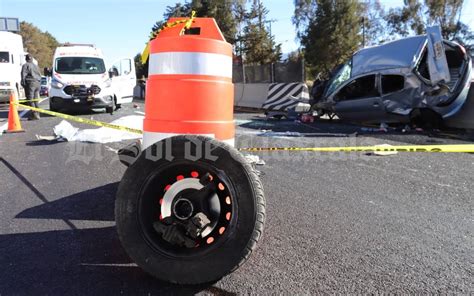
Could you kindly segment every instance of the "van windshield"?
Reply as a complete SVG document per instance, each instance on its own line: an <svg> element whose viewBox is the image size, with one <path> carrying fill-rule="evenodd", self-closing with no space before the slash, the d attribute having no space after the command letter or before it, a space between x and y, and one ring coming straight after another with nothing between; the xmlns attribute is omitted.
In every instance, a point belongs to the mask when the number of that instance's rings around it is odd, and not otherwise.
<svg viewBox="0 0 474 296"><path fill-rule="evenodd" d="M100 74L105 73L105 67L103 59L99 58L87 57L62 57L56 59L55 64L55 72L61 74Z"/></svg>
<svg viewBox="0 0 474 296"><path fill-rule="evenodd" d="M9 52L0 52L0 63L9 63Z"/></svg>

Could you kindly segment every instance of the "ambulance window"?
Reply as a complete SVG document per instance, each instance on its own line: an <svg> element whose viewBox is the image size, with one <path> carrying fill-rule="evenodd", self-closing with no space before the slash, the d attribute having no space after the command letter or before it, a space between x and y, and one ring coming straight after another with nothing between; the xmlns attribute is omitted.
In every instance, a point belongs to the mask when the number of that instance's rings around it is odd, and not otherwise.
<svg viewBox="0 0 474 296"><path fill-rule="evenodd" d="M130 74L131 70L131 60L129 59L125 59L121 60L121 69L120 74L122 75L126 75Z"/></svg>
<svg viewBox="0 0 474 296"><path fill-rule="evenodd" d="M122 72L121 71L121 63L118 62L112 65L114 66L111 67L111 71L114 72L114 76L120 76Z"/></svg>
<svg viewBox="0 0 474 296"><path fill-rule="evenodd" d="M0 52L0 63L9 63L9 52Z"/></svg>
<svg viewBox="0 0 474 296"><path fill-rule="evenodd" d="M383 75L381 79L382 91L383 94L387 94L399 91L403 89L404 87L404 77L400 75Z"/></svg>

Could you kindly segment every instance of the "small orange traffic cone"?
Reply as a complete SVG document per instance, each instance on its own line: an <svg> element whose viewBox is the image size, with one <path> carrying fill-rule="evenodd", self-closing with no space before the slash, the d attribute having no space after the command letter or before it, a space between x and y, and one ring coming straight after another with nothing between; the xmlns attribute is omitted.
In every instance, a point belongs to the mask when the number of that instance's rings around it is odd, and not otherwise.
<svg viewBox="0 0 474 296"><path fill-rule="evenodd" d="M8 127L6 131L6 133L15 133L24 132L24 131L21 127L20 119L18 113L17 106L15 103L14 95L13 92L10 96L9 114L8 119Z"/></svg>

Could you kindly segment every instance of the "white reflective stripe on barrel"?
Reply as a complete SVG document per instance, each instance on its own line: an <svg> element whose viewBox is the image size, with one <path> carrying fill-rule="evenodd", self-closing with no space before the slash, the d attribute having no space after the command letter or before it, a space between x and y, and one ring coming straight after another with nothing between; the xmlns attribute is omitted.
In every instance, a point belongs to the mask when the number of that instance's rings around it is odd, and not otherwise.
<svg viewBox="0 0 474 296"><path fill-rule="evenodd" d="M169 138L175 136L182 135L184 134L168 133L148 132L144 132L143 137L142 150L144 150L150 146L164 139ZM218 141L223 142L229 145L234 147L235 145L235 138L230 138L232 139L222 140L217 139ZM215 134L201 134L198 136L205 136L211 138L215 138Z"/></svg>
<svg viewBox="0 0 474 296"><path fill-rule="evenodd" d="M165 52L161 53L154 53L150 55L149 70L149 75L171 74L198 75L220 76L221 77L232 78L232 57L225 55L212 53L194 52Z"/></svg>

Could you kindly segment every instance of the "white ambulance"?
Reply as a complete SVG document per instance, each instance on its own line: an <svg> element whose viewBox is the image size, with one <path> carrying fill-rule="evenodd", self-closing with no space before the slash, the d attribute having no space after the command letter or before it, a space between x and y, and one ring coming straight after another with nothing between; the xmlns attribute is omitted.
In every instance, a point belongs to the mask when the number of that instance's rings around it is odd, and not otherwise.
<svg viewBox="0 0 474 296"><path fill-rule="evenodd" d="M21 80L21 70L22 66L25 62L25 55L22 38L20 35L10 32L0 31L0 103L5 103L9 101L9 97L12 92L16 93L17 97L23 98L23 90L20 84Z"/></svg>
<svg viewBox="0 0 474 296"><path fill-rule="evenodd" d="M78 110L106 108L107 113L111 113L122 104L131 102L133 99L133 90L136 84L136 78L134 62L132 58L125 58L115 62L111 68L107 71L102 51L93 45L83 44L64 44L56 49L53 60L51 85L50 94L50 110L54 111L67 110Z"/></svg>

